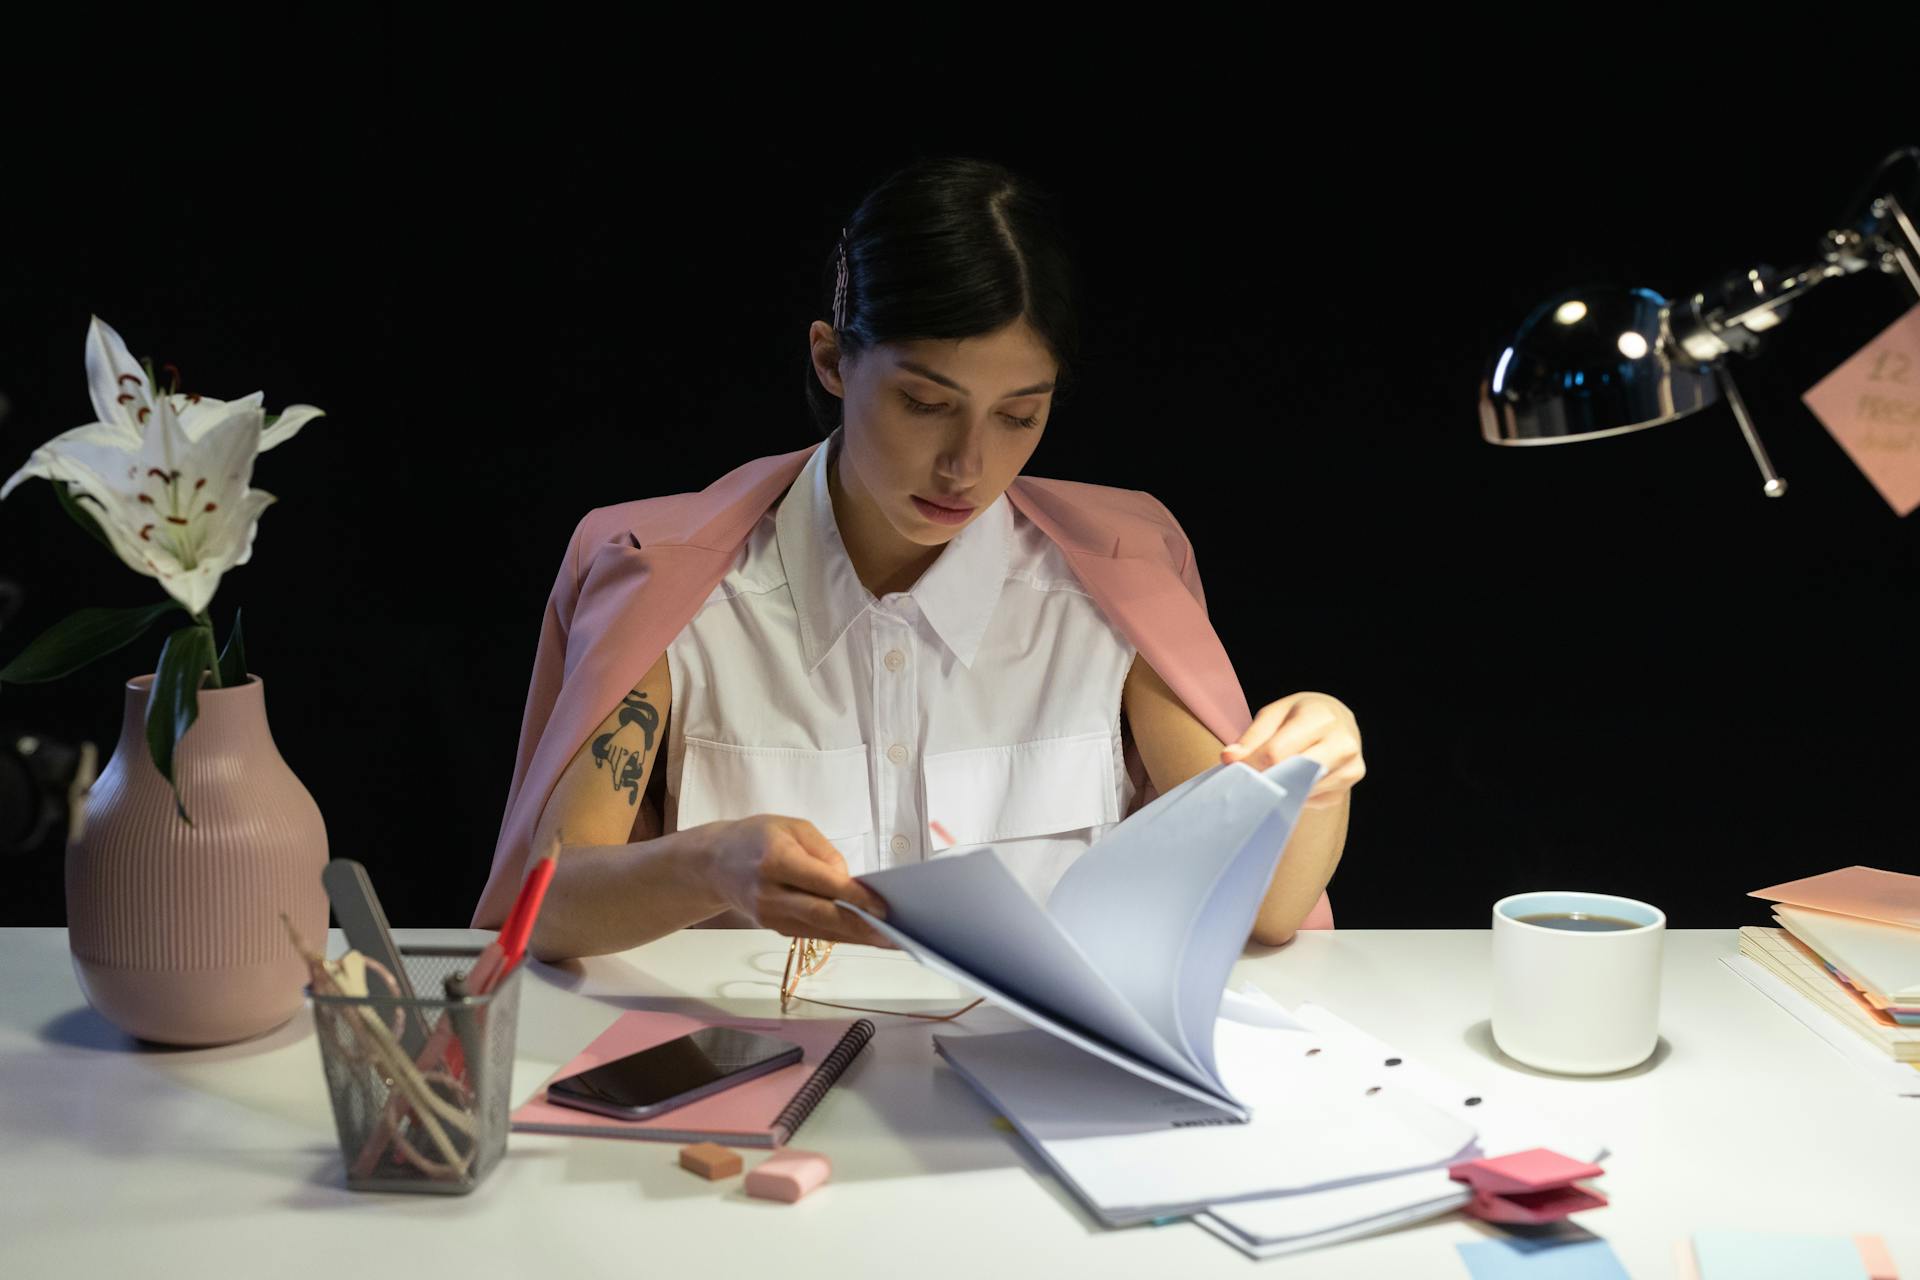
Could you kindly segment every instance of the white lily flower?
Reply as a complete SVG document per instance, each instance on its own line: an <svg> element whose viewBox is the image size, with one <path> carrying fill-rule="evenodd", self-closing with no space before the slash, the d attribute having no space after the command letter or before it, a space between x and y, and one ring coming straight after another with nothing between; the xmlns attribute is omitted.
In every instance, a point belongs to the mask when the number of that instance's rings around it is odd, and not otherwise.
<svg viewBox="0 0 1920 1280"><path fill-rule="evenodd" d="M222 401L190 393L158 393L115 330L95 315L91 319L84 352L90 395L98 420L57 437L31 455L26 464L0 487L1 501L25 478L69 479L58 472L53 456L72 443L99 445L117 443L134 451L142 447L148 418L159 403L167 403L190 443L194 443L236 409L260 409L265 395L258 391L235 401ZM325 413L312 405L290 405L263 434L258 450L265 451L293 437L305 424Z"/></svg>
<svg viewBox="0 0 1920 1280"><path fill-rule="evenodd" d="M123 427L131 444L144 433L137 416L140 406L151 406L160 398L168 399L189 439L195 441L213 425L225 419L228 408L238 406L261 407L265 393L257 391L237 401L219 401L196 394L174 393L158 397L148 385L145 373L115 330L96 315L91 317L85 358L90 394L99 423ZM313 405L290 405L264 434L259 448L262 453L293 437L308 421L325 414Z"/></svg>
<svg viewBox="0 0 1920 1280"><path fill-rule="evenodd" d="M0 499L28 474L66 482L93 503L88 507L119 557L136 572L158 579L164 590L197 617L207 608L225 571L249 560L260 513L277 498L249 487L254 459L262 446L264 415L257 402L226 402L219 420L203 417L197 439L187 433L170 396L158 396L132 410L129 423L100 422L65 433L35 451L32 462L0 489Z"/></svg>
<svg viewBox="0 0 1920 1280"><path fill-rule="evenodd" d="M147 385L146 375L115 330L96 315L91 318L86 347L86 366L90 393L99 422L124 428L129 442L137 441L144 432L138 420L138 408L152 405L160 398L168 399L189 439L195 441L214 424L224 420L229 407L246 406L261 407L264 393L257 391L237 401L219 401L195 394L175 393L157 397ZM313 405L289 405L263 437L259 448L262 453L293 437L308 421L325 414Z"/></svg>

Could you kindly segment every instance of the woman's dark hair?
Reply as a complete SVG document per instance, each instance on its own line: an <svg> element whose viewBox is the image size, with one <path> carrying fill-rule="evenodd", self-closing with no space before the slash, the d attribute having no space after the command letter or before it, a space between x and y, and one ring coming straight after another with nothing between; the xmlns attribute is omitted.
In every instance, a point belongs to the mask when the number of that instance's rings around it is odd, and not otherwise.
<svg viewBox="0 0 1920 1280"><path fill-rule="evenodd" d="M837 336L843 356L855 359L877 343L926 339L952 340L986 335L1024 318L1057 360L1055 404L1067 393L1079 354L1080 337L1072 265L1074 242L1057 215L1053 196L996 162L966 157L924 158L893 172L867 193L846 225L849 270L844 323ZM806 388L809 410L824 437L842 421L842 401L821 385L809 355ZM822 275L824 315L831 318L838 265L838 227Z"/></svg>

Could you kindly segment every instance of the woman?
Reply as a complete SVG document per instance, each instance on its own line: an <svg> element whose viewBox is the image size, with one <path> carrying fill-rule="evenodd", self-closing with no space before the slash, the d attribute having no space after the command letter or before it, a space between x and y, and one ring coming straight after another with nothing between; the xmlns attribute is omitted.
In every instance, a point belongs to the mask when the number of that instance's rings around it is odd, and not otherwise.
<svg viewBox="0 0 1920 1280"><path fill-rule="evenodd" d="M853 876L987 842L1041 900L1075 857L1128 812L1208 767L1237 759L1259 769L1298 753L1325 765L1256 916L1251 940L1276 946L1300 928L1332 926L1324 889L1344 846L1350 790L1364 772L1355 717L1333 696L1296 692L1251 715L1210 625L1185 535L1163 505L1143 492L1021 476L1071 378L1078 344L1066 239L1043 196L998 164L936 158L894 173L863 200L833 259L833 321L810 325L807 395L825 444L743 465L704 491L595 509L577 526L548 607L503 832L473 925L499 928L534 850L563 849L530 948L543 961L619 951L703 921L766 927L794 936L887 945L834 900L841 897L883 917L886 905Z"/></svg>

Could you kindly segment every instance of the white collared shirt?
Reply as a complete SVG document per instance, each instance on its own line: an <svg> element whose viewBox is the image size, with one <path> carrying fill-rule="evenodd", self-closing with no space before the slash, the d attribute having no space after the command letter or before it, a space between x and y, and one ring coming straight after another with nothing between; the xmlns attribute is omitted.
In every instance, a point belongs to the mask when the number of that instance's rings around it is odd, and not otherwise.
<svg viewBox="0 0 1920 1280"><path fill-rule="evenodd" d="M665 831L768 812L808 819L841 850L853 875L991 843L1041 902L1076 856L1124 815L1134 794L1123 756L1121 691L1136 650L1081 586L1061 550L1002 495L950 541L909 591L876 598L860 582L837 529L826 477L839 445L839 431L810 458L781 502L756 524L718 587L666 649L673 684L667 759ZM929 818L942 824L953 844L930 831Z"/></svg>

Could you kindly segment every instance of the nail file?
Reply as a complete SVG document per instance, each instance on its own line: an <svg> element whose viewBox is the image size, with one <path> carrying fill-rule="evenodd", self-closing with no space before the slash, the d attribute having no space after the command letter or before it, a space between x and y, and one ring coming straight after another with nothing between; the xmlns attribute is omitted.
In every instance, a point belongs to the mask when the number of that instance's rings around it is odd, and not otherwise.
<svg viewBox="0 0 1920 1280"><path fill-rule="evenodd" d="M363 865L356 861L335 857L323 868L322 879L335 915L350 947L385 966L393 973L403 998L415 998L406 968L393 941L386 918ZM405 1006L401 1045L410 1056L417 1058L427 1039L420 1011Z"/></svg>

